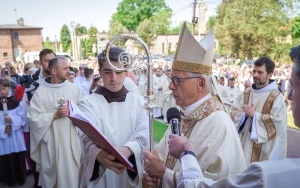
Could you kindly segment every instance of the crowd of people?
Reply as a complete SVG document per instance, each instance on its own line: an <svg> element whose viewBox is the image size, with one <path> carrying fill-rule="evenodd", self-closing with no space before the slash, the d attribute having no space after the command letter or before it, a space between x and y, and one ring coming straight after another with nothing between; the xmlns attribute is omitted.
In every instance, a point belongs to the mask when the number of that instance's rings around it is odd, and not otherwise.
<svg viewBox="0 0 300 188"><path fill-rule="evenodd" d="M124 70L124 65L118 61L119 55L126 52L118 47L113 47L108 51L103 51L98 56L98 69L93 62L70 65L63 57L57 57L52 50L44 49L40 52L39 61L16 66L9 62L5 63L1 69L0 88L1 101L0 110L0 146L0 182L10 186L23 185L28 174L32 172L34 176L34 187L108 187L112 188L127 187L242 187L280 187L284 182L291 187L297 187L299 181L293 173L300 173L300 160L286 160L287 144L287 111L292 108L296 125L300 126L297 113L299 92L300 46L293 48L290 55L293 62L293 68L288 66L275 67L275 63L268 57L260 57L254 63L253 67L216 64L213 59L214 53L214 34L212 30L200 41L196 41L184 23L172 65L158 62L153 66L153 90L157 107L154 111L154 117L167 122L166 113L169 108L175 107L180 110L181 122L180 131L183 135L173 135L170 125L162 139L154 147L153 151L149 151L149 124L147 109L143 108L145 101L144 97L147 93L147 70L142 67L134 71ZM79 108L120 152L127 159L134 165L134 172L129 170L105 149L99 147L69 120L68 115L67 100L74 102ZM278 182L274 172L289 174L287 181Z"/></svg>

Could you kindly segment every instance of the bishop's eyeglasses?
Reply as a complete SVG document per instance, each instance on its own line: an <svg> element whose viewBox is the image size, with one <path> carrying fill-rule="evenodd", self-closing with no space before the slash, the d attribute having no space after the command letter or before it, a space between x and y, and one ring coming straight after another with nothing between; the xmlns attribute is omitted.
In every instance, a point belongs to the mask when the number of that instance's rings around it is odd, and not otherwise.
<svg viewBox="0 0 300 188"><path fill-rule="evenodd" d="M181 81L181 80L192 79L197 78L201 78L198 76L196 77L186 77L182 78L174 77L168 77L170 80L171 78L171 80L175 86L179 86L179 85Z"/></svg>

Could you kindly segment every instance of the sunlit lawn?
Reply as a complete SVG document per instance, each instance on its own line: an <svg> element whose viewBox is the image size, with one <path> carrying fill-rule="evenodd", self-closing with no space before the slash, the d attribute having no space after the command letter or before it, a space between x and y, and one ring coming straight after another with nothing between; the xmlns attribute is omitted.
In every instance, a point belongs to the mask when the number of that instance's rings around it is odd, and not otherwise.
<svg viewBox="0 0 300 188"><path fill-rule="evenodd" d="M168 127L167 126L167 125L154 119L153 120L153 139L154 143L156 143L160 141L160 140L163 136Z"/></svg>
<svg viewBox="0 0 300 188"><path fill-rule="evenodd" d="M299 128L295 126L293 116L291 112L288 112L287 117L288 115L288 127L299 130Z"/></svg>
<svg viewBox="0 0 300 188"><path fill-rule="evenodd" d="M154 144L155 143L159 142L161 138L162 138L167 128L167 125L161 122L154 119L153 122L153 127L154 131L153 135L154 139L153 137ZM288 127L295 129L300 130L299 128L294 125L294 120L291 112L288 112L287 116L288 118Z"/></svg>

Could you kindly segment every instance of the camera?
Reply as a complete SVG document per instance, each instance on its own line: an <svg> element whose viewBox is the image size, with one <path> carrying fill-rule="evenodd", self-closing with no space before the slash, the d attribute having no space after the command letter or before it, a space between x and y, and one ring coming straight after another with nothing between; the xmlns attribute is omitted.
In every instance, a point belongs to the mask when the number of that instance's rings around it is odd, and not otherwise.
<svg viewBox="0 0 300 188"><path fill-rule="evenodd" d="M9 75L9 71L7 70L5 70L3 71L4 75L10 76Z"/></svg>
<svg viewBox="0 0 300 188"><path fill-rule="evenodd" d="M39 83L35 81L39 79L38 74L34 73L36 74L29 75L31 74L22 75L24 76L18 76L17 79L17 83L18 83L25 87L25 88L29 88L32 85L36 87L36 89L39 85Z"/></svg>

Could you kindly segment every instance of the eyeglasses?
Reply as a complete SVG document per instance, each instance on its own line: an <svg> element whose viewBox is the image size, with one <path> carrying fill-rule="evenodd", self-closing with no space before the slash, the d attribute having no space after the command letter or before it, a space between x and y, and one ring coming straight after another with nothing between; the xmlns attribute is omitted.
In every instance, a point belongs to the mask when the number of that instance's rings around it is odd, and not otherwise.
<svg viewBox="0 0 300 188"><path fill-rule="evenodd" d="M173 77L167 77L170 78L173 83L175 86L179 86L180 82L180 80L192 79L197 78L201 78L199 76L197 77L187 77L183 78Z"/></svg>

